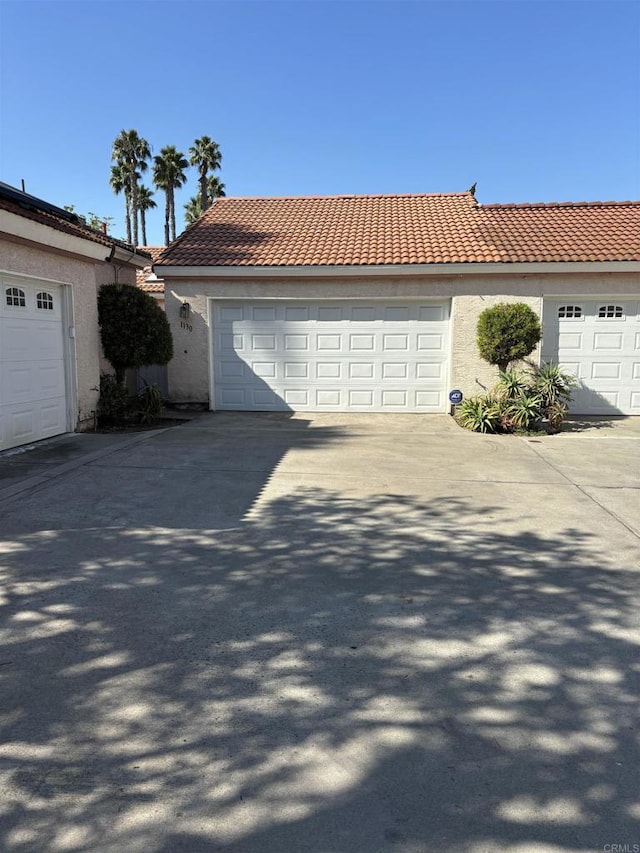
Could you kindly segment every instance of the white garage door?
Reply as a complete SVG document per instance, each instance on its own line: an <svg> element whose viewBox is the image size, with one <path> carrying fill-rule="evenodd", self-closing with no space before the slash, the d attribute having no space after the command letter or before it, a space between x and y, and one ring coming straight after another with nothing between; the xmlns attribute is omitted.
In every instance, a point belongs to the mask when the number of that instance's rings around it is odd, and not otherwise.
<svg viewBox="0 0 640 853"><path fill-rule="evenodd" d="M542 356L546 360L558 361L568 371L578 377L581 385L574 395L571 411L580 414L640 414L640 297L619 299L608 297L584 300L573 297L561 301L545 302Z"/></svg>
<svg viewBox="0 0 640 853"><path fill-rule="evenodd" d="M46 283L7 279L2 279L0 294L0 449L5 449L66 432L66 399L61 292L62 288Z"/></svg>
<svg viewBox="0 0 640 853"><path fill-rule="evenodd" d="M448 302L289 302L263 302L247 303L214 302L211 306L213 353L213 408L242 410L437 412L445 412L449 335L449 306Z"/></svg>

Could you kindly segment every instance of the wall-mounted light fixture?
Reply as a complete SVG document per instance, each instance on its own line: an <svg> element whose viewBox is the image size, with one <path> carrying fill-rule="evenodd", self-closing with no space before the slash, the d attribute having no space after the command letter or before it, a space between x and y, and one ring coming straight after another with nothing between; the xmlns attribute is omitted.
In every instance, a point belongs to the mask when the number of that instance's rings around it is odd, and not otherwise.
<svg viewBox="0 0 640 853"><path fill-rule="evenodd" d="M190 316L191 307L189 303L185 301L181 306L179 310L179 315L182 320L188 320Z"/></svg>

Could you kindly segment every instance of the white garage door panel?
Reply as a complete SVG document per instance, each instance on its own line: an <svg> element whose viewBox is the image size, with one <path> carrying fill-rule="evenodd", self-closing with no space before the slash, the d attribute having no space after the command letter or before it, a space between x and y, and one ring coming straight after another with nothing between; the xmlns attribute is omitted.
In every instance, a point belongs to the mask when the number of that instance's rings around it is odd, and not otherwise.
<svg viewBox="0 0 640 853"><path fill-rule="evenodd" d="M445 303L398 302L394 303L266 303L234 304L212 304L214 398L215 408L255 410L362 411L402 411L443 412L446 405L446 367L448 359L449 305Z"/></svg>
<svg viewBox="0 0 640 853"><path fill-rule="evenodd" d="M564 369L579 378L579 387L575 392L571 409L574 413L599 415L614 414L640 414L640 299L603 297L599 299L580 300L574 296L563 300L545 301L542 356L546 360L558 361Z"/></svg>
<svg viewBox="0 0 640 853"><path fill-rule="evenodd" d="M42 400L61 397L65 397L64 370L64 362L55 360L51 362L36 362L12 363L0 365L0 386L3 390L2 397L2 404L24 403L36 399Z"/></svg>
<svg viewBox="0 0 640 853"><path fill-rule="evenodd" d="M0 291L0 449L6 449L62 433L67 429L67 406L63 333L62 288L47 283L24 280L2 279Z"/></svg>

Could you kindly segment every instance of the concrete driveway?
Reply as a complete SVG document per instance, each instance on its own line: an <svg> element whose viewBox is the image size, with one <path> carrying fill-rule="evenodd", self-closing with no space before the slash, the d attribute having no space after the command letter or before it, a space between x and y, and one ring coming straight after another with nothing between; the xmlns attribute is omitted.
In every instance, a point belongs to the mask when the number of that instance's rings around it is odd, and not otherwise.
<svg viewBox="0 0 640 853"><path fill-rule="evenodd" d="M640 844L637 735L640 568L640 418L577 424L560 437L485 437L463 432L447 416L296 416L208 414L173 429L130 436L72 436L0 457L0 516L3 596L0 660L0 850L24 853L67 851L154 853L584 853Z"/></svg>

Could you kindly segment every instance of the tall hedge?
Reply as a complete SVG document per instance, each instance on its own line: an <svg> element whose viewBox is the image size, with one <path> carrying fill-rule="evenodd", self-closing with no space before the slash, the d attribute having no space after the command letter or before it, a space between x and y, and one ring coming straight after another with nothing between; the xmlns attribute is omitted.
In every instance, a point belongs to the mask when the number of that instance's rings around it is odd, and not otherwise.
<svg viewBox="0 0 640 853"><path fill-rule="evenodd" d="M154 298L132 285L107 284L100 288L98 296L98 316L102 346L105 356L113 367L119 383L123 384L126 369L154 364L165 365L173 358L173 345L170 327L165 314Z"/></svg>
<svg viewBox="0 0 640 853"><path fill-rule="evenodd" d="M509 363L526 357L533 351L541 338L541 325L537 315L526 303L500 303L484 310L479 317L477 327L477 341L479 352L482 358L502 371L507 370Z"/></svg>

